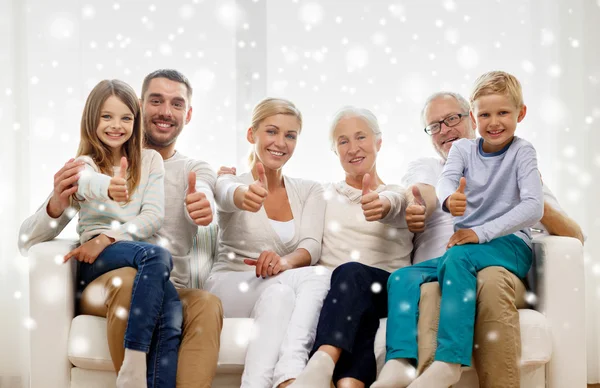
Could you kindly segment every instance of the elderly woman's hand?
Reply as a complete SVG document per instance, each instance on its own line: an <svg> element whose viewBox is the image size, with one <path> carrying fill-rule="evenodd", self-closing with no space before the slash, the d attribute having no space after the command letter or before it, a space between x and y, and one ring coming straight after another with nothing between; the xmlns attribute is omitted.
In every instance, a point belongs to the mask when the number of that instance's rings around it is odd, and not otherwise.
<svg viewBox="0 0 600 388"><path fill-rule="evenodd" d="M386 198L381 196L376 192L370 190L370 174L365 174L363 178L363 183L361 203L365 219L370 222L377 221L385 217L391 208L391 202Z"/></svg>

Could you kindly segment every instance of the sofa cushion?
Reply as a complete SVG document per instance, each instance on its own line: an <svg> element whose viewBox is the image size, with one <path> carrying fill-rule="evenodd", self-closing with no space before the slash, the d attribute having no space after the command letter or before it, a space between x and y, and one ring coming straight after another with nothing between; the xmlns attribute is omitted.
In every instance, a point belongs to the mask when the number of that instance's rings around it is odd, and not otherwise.
<svg viewBox="0 0 600 388"><path fill-rule="evenodd" d="M114 371L108 348L105 318L96 317L87 315L80 315L73 319L70 331L68 353L70 362L77 367L85 369ZM524 366L529 365L544 364L548 362L552 353L552 342L551 329L545 317L539 312L532 310L519 310L522 344L522 357L521 361ZM248 318L226 318L224 322L221 337L221 349L218 362L218 373L237 373L242 371L253 320ZM385 361L385 327L386 319L382 319L375 341L375 352L378 368L382 367Z"/></svg>

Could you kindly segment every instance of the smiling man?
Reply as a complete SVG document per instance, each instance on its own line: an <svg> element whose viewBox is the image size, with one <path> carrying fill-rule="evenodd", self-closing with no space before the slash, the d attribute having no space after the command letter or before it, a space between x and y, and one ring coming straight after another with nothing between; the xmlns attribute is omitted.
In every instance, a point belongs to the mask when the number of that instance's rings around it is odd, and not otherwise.
<svg viewBox="0 0 600 388"><path fill-rule="evenodd" d="M454 233L452 216L442 210L437 200L435 188L453 143L460 138L475 139L475 130L469 116L470 105L461 95L450 92L440 92L429 97L425 103L421 117L427 134L431 136L432 144L441 158L421 158L409 164L407 172L402 181L402 185L407 188L408 207L406 211L406 219L410 230L415 233L414 238L413 265L443 255L450 238ZM524 307L525 287L520 279L503 267L488 267L478 273L477 309L474 344L476 344L473 354L481 388L519 387L520 382L519 360L521 352L518 308ZM418 373L422 372L433 360L436 351L437 325L439 310L440 291L438 283L429 283L421 287L419 326L419 360ZM580 227L562 211L554 195L544 185L544 215L536 228L547 234L574 237L583 242L583 236ZM492 340L488 335L492 332L498 333Z"/></svg>

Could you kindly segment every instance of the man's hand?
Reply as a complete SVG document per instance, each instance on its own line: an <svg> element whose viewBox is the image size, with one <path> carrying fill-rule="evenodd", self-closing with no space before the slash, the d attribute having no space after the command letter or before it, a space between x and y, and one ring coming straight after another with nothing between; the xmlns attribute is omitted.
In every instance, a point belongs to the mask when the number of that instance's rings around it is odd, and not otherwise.
<svg viewBox="0 0 600 388"><path fill-rule="evenodd" d="M84 162L80 161L75 161L72 157L54 176L54 190L47 207L47 212L50 217L55 218L60 217L65 210L70 206L70 197L77 192L78 187L77 183L80 177L80 172L84 170Z"/></svg>
<svg viewBox="0 0 600 388"><path fill-rule="evenodd" d="M406 208L406 214L405 218L409 231L414 233L421 232L425 231L426 209L426 203L418 187L415 184L412 188L412 192L414 199L412 203Z"/></svg>
<svg viewBox="0 0 600 388"><path fill-rule="evenodd" d="M116 202L127 202L128 198L127 177L127 171L128 163L126 157L122 157L120 163L120 170L119 175L111 178L108 190L108 194L109 198Z"/></svg>
<svg viewBox="0 0 600 388"><path fill-rule="evenodd" d="M467 206L467 198L465 194L466 180L464 177L461 177L458 189L451 195L450 195L446 201L446 206L450 212L454 216L463 216Z"/></svg>
<svg viewBox="0 0 600 388"><path fill-rule="evenodd" d="M253 212L258 212L262 206L268 194L267 187L268 187L267 180L263 164L258 162L256 166L257 167L258 179L246 188L237 190L242 190L241 206L240 209Z"/></svg>
<svg viewBox="0 0 600 388"><path fill-rule="evenodd" d="M198 192L196 190L196 172L190 172L188 176L188 186L186 198L186 208L190 217L196 225L205 226L209 225L213 219L213 213L209 202L204 193Z"/></svg>
<svg viewBox="0 0 600 388"><path fill-rule="evenodd" d="M269 276L274 276L290 268L289 267L285 259L283 259L276 253L272 251L263 251L257 260L251 259L244 259L244 263L248 265L256 266L256 277L261 277L265 278Z"/></svg>
<svg viewBox="0 0 600 388"><path fill-rule="evenodd" d="M76 248L64 256L64 262L67 262L70 258L74 258L79 261L91 264L94 262L102 251L114 241L103 233L95 238L90 240Z"/></svg>
<svg viewBox="0 0 600 388"><path fill-rule="evenodd" d="M471 229L460 229L454 233L451 237L446 248L450 248L456 245L473 244L478 244L479 240L477 234Z"/></svg>
<svg viewBox="0 0 600 388"><path fill-rule="evenodd" d="M366 174L363 176L362 187L362 192L361 203L364 216L367 221L371 222L380 220L386 216L390 209L391 205L388 199L380 196L377 192L371 191L370 186L371 182L371 178L370 174Z"/></svg>

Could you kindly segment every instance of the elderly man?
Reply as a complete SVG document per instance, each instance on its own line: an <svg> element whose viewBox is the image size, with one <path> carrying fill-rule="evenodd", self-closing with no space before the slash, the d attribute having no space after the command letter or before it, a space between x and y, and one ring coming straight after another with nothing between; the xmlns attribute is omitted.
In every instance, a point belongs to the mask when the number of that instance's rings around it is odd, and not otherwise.
<svg viewBox="0 0 600 388"><path fill-rule="evenodd" d="M469 117L469 102L458 94L449 92L441 92L430 96L425 103L421 116L427 134L431 137L433 146L441 158L421 158L411 163L402 181L410 201L406 213L406 219L410 230L415 233L414 239L413 264L441 256L445 252L447 243L454 232L452 216L442 211L437 201L435 187L453 142L462 138L475 139L475 129ZM499 267L490 267L478 272L477 309L474 344L474 360L481 388L496 388L516 387L520 386L520 375L519 362L521 347L518 309L525 306L525 287L521 280L506 269ZM419 358L418 373L422 372L433 360L435 353L440 294L438 283L428 283L421 287L419 330ZM582 229L562 211L556 199L547 186L544 186L544 216L535 228L540 233L573 237L583 242ZM487 335L492 332L496 333L493 340Z"/></svg>
<svg viewBox="0 0 600 388"><path fill-rule="evenodd" d="M171 280L177 288L183 307L183 328L177 368L177 388L210 388L216 371L223 318L223 310L219 298L205 291L190 288L190 265L192 244L198 225L207 226L213 219L216 174L207 163L189 158L176 151L175 147L177 138L192 116L191 98L193 89L186 77L177 71L167 69L154 71L145 77L142 87L141 106L146 142L145 146L159 152L163 158L165 167L165 220L159 234L174 258ZM123 343L127 321L125 312L129 309L136 270L131 268L121 268L102 275L88 285L83 292L80 307L81 313L106 317L108 322L108 344L114 366L117 373L122 369L143 370L132 366L126 357ZM77 203L71 203L70 196L78 190L76 184L81 166L71 160L54 176L54 192L36 213L22 223L20 234L29 236L27 241L20 240L20 249L26 249L36 243L50 240L57 236L77 212L68 210L69 206L78 207ZM99 291L104 302L99 304L94 290Z"/></svg>

